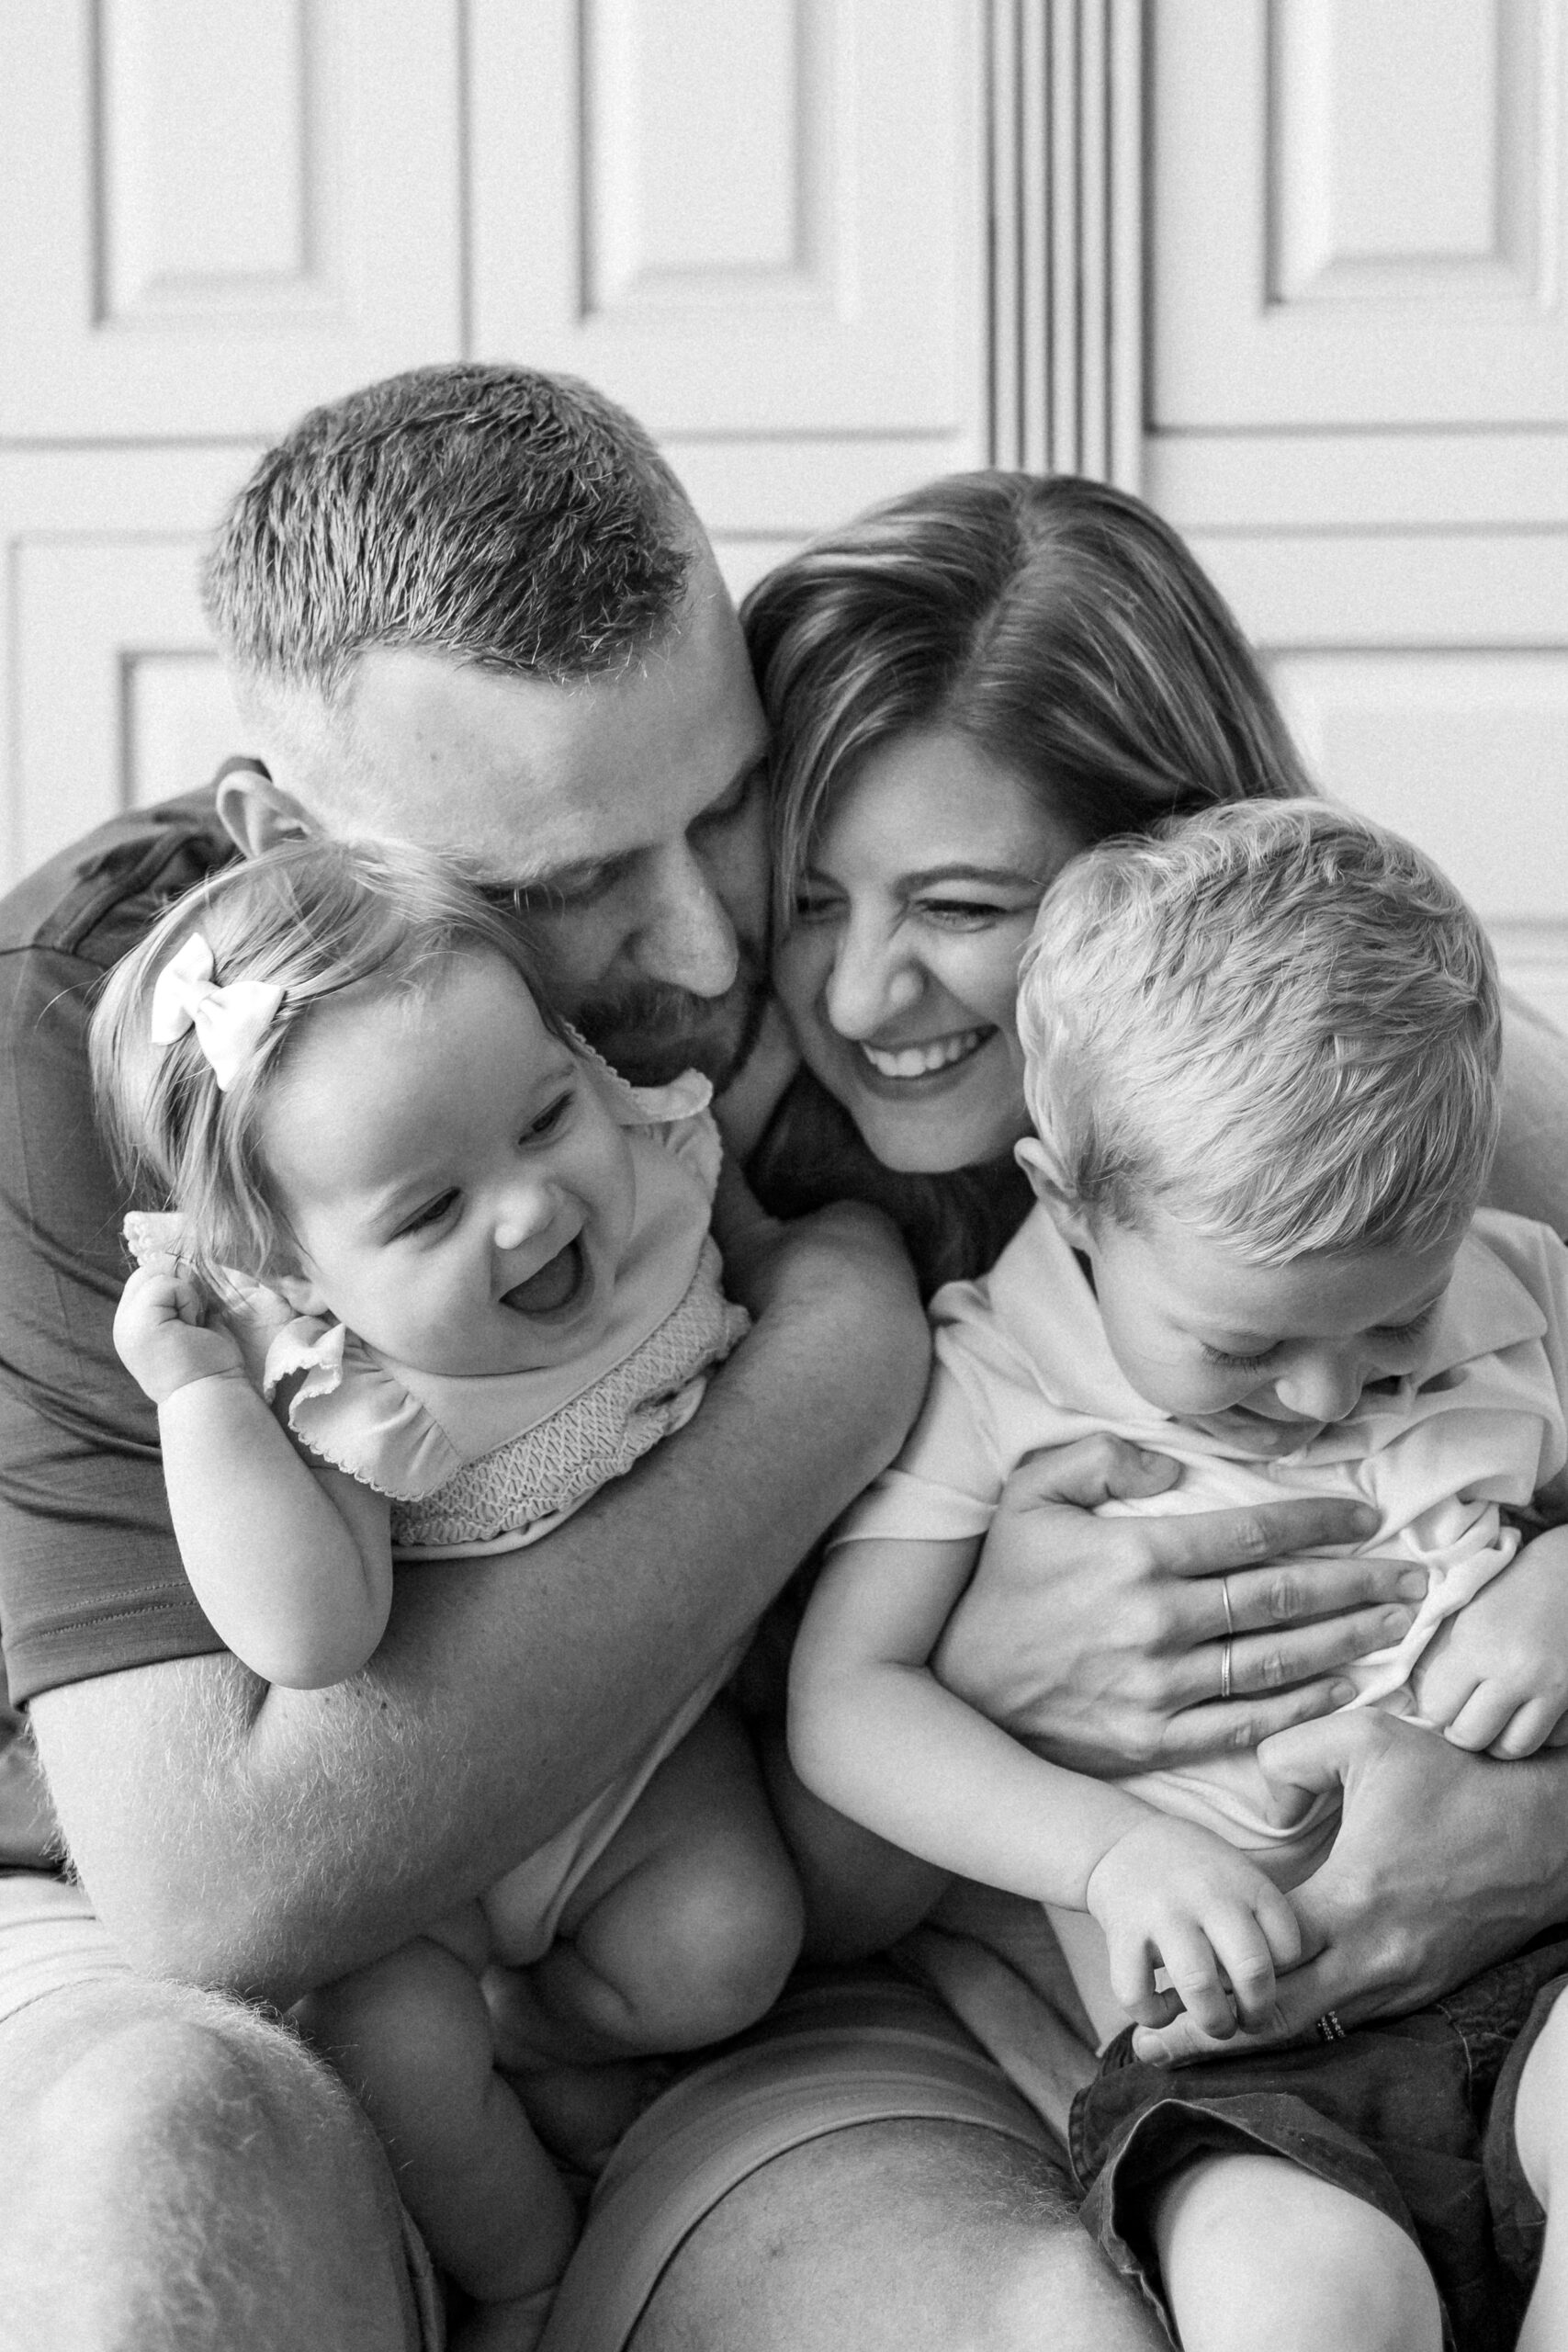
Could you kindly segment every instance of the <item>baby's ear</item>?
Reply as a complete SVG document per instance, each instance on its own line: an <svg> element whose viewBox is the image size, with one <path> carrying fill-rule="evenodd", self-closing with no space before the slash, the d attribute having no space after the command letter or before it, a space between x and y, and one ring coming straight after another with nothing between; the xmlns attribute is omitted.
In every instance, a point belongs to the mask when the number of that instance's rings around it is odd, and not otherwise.
<svg viewBox="0 0 1568 2352"><path fill-rule="evenodd" d="M1030 1136L1015 1144L1015 1159L1026 1174L1039 1202L1066 1239L1075 1247L1084 1247L1089 1224L1084 1209L1066 1182L1066 1171L1053 1147L1038 1136Z"/></svg>
<svg viewBox="0 0 1568 2352"><path fill-rule="evenodd" d="M328 1316L331 1311L321 1291L306 1274L295 1272L268 1272L267 1284L284 1297L297 1315Z"/></svg>

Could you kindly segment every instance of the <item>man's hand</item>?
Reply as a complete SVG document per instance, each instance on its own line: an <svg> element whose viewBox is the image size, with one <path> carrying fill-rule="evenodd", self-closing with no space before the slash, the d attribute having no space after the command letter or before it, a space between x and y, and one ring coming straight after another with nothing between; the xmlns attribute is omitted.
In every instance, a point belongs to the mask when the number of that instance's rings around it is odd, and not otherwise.
<svg viewBox="0 0 1568 2352"><path fill-rule="evenodd" d="M1302 1725L1272 1737L1259 1749L1259 1762L1293 1804L1295 1791L1342 1791L1344 1812L1338 1838L1318 1871L1291 1893L1303 1934L1303 1963L1277 1982L1274 2015L1259 2041L1305 2035L1328 2010L1348 2026L1375 2016L1402 2014L1424 2006L1568 1915L1568 1756L1554 1751L1512 1764L1467 1755L1429 1730L1368 1709ZM1138 2031L1134 2054L1149 2063L1172 2063L1213 2052L1213 2047L1183 2016L1159 2032Z"/></svg>
<svg viewBox="0 0 1568 2352"><path fill-rule="evenodd" d="M1423 1715L1458 1747L1512 1760L1529 1756L1549 1742L1562 1745L1568 1708L1568 1528L1558 1528L1537 1539L1443 1626L1416 1667L1412 1684Z"/></svg>
<svg viewBox="0 0 1568 2352"><path fill-rule="evenodd" d="M203 1379L243 1373L241 1351L232 1335L220 1324L208 1325L201 1292L188 1268L176 1259L159 1256L138 1267L129 1279L116 1315L112 1334L118 1353L150 1399L160 1405L181 1388Z"/></svg>
<svg viewBox="0 0 1568 2352"><path fill-rule="evenodd" d="M1164 1517L1091 1518L1093 1507L1108 1499L1157 1495L1176 1482L1176 1464L1107 1436L1034 1454L1018 1468L1004 1493L973 1581L945 1629L933 1663L942 1682L1065 1767L1106 1776L1240 1747L1348 1702L1355 1692L1335 1669L1404 1635L1425 1588L1425 1574L1390 1558L1349 1557L1258 1566L1317 1546L1366 1541L1377 1523L1370 1507L1342 1500L1289 1500L1267 1507ZM1230 1637L1230 1700L1220 1700L1226 1639Z"/></svg>

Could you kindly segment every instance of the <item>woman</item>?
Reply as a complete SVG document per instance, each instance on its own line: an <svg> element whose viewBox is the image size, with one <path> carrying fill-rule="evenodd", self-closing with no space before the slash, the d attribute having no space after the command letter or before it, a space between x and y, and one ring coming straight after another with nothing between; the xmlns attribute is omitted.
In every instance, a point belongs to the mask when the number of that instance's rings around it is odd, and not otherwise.
<svg viewBox="0 0 1568 2352"><path fill-rule="evenodd" d="M1137 499L1079 478L984 473L939 480L812 545L755 589L742 616L771 727L779 946L774 978L805 1066L768 1123L750 1171L770 1205L790 1215L851 1189L886 1206L905 1232L927 1285L984 1270L1021 1217L1032 1197L1010 1156L1026 1125L1010 1016L1017 961L1045 885L1066 858L1095 841L1209 802L1312 789L1258 668L1227 608L1176 534Z"/></svg>

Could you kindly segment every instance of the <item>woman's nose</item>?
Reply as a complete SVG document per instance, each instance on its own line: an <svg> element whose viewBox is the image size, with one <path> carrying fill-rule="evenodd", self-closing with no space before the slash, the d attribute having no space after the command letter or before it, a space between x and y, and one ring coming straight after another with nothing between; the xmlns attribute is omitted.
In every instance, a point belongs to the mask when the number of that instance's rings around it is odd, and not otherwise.
<svg viewBox="0 0 1568 2352"><path fill-rule="evenodd" d="M1334 1424L1348 1416L1358 1402L1365 1384L1363 1369L1359 1358L1316 1352L1302 1355L1283 1371L1275 1385L1275 1396L1287 1410L1304 1419Z"/></svg>
<svg viewBox="0 0 1568 2352"><path fill-rule="evenodd" d="M898 953L893 942L859 933L852 927L841 938L824 995L829 1024L841 1035L855 1038L870 1038L892 1018L911 1008L919 1001L923 984L918 967Z"/></svg>

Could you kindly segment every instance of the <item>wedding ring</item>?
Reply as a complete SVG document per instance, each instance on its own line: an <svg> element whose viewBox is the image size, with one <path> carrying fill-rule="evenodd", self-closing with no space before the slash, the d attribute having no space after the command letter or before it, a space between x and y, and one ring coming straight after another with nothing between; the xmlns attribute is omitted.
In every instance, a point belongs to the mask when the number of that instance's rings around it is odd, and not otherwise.
<svg viewBox="0 0 1568 2352"><path fill-rule="evenodd" d="M1220 1586L1224 1615L1224 1630L1227 1637L1235 1636L1235 1629L1234 1620L1231 1598L1228 1589L1228 1576L1223 1575L1220 1579Z"/></svg>
<svg viewBox="0 0 1568 2352"><path fill-rule="evenodd" d="M1228 1701L1232 1694L1232 1664L1233 1644L1232 1639L1226 1638L1222 1647L1221 1673L1219 1697L1223 1701Z"/></svg>
<svg viewBox="0 0 1568 2352"><path fill-rule="evenodd" d="M1326 2044L1346 2040L1346 2030L1335 2011L1331 2009L1319 2017L1315 2021L1314 2030L1319 2039Z"/></svg>

